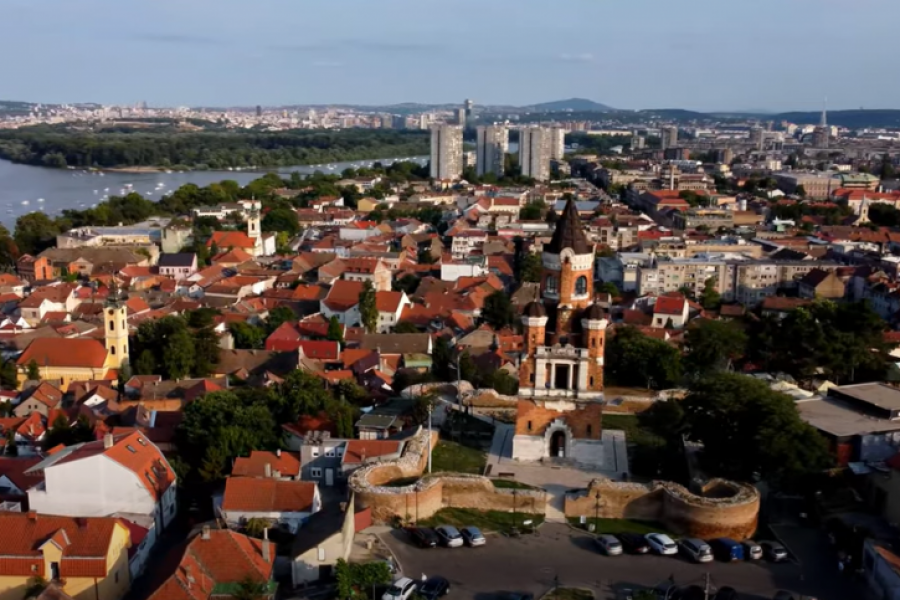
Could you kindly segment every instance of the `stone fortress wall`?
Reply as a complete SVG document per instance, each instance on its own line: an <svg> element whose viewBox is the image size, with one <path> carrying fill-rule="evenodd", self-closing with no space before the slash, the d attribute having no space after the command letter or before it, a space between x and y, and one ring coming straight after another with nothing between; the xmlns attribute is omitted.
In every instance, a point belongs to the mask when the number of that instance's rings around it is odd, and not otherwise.
<svg viewBox="0 0 900 600"><path fill-rule="evenodd" d="M594 479L586 490L565 496L565 513L567 517L593 517L655 521L676 534L706 539L718 537L729 537L740 540L751 538L756 530L760 501L759 492L752 486L719 479L711 480L698 495L673 482L655 481L649 484L615 482L607 479Z"/></svg>
<svg viewBox="0 0 900 600"><path fill-rule="evenodd" d="M495 488L490 479L481 476L455 473L437 473L423 477L416 482L405 486L386 486L392 481L420 476L425 469L427 462L428 430L421 430L408 443L403 456L398 459L373 462L355 471L348 481L358 507L371 509L373 521L388 522L398 518L403 521L414 521L430 517L444 507L469 508L479 510L494 510L527 514L545 514L548 493L541 490ZM429 442L434 446L438 440L436 431Z"/></svg>

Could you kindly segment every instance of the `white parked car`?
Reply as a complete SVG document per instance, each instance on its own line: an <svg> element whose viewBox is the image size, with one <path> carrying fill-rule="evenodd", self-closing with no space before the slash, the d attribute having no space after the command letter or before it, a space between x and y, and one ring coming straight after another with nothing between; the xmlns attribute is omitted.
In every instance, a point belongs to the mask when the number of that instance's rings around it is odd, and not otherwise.
<svg viewBox="0 0 900 600"><path fill-rule="evenodd" d="M407 600L413 594L416 589L416 582L409 578L405 577L402 577L397 579L383 595L381 600Z"/></svg>
<svg viewBox="0 0 900 600"><path fill-rule="evenodd" d="M440 539L441 543L447 547L454 548L463 546L464 542L462 535L460 533L455 527L447 525L443 525L435 528L436 533Z"/></svg>
<svg viewBox="0 0 900 600"><path fill-rule="evenodd" d="M674 541L667 535L658 533L645 534L645 538L653 551L661 555L674 555L678 553L678 548Z"/></svg>

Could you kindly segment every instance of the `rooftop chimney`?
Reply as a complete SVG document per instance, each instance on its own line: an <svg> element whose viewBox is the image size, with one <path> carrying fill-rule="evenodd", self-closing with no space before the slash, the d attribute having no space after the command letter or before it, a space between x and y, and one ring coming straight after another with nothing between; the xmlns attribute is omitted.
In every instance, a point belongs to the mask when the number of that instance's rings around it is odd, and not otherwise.
<svg viewBox="0 0 900 600"><path fill-rule="evenodd" d="M267 563L271 562L270 549L268 538L268 528L265 528L263 533L262 550L262 554L263 560Z"/></svg>
<svg viewBox="0 0 900 600"><path fill-rule="evenodd" d="M106 433L103 438L104 449L109 449L113 447L114 443L114 436L110 433Z"/></svg>
<svg viewBox="0 0 900 600"><path fill-rule="evenodd" d="M210 538L210 527L208 526L204 526L202 527L201 538L204 540L209 540Z"/></svg>
<svg viewBox="0 0 900 600"><path fill-rule="evenodd" d="M280 448L276 450L276 455L277 457L281 457L281 452L282 452Z"/></svg>
<svg viewBox="0 0 900 600"><path fill-rule="evenodd" d="M37 519L37 512L35 511L29 511L27 514L27 518L32 521L36 521Z"/></svg>
<svg viewBox="0 0 900 600"><path fill-rule="evenodd" d="M271 464L267 463L264 466L264 473L266 478L271 478L272 476L272 469Z"/></svg>

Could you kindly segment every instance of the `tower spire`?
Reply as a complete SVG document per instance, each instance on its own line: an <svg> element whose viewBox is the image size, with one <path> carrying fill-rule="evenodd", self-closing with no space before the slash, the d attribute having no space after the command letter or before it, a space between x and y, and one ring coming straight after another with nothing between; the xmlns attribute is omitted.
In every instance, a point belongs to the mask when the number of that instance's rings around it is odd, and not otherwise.
<svg viewBox="0 0 900 600"><path fill-rule="evenodd" d="M823 109L821 114L820 123L820 127L824 128L827 127L827 96L823 103Z"/></svg>

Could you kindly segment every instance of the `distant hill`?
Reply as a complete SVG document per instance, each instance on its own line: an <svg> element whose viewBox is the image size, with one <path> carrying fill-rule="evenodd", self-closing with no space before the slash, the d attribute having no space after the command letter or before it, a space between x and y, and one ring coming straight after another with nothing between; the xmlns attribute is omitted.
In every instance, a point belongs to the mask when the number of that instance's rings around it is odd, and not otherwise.
<svg viewBox="0 0 900 600"><path fill-rule="evenodd" d="M539 112L606 112L614 110L612 107L586 99L580 98L570 98L572 99L553 101L522 107L526 109Z"/></svg>

